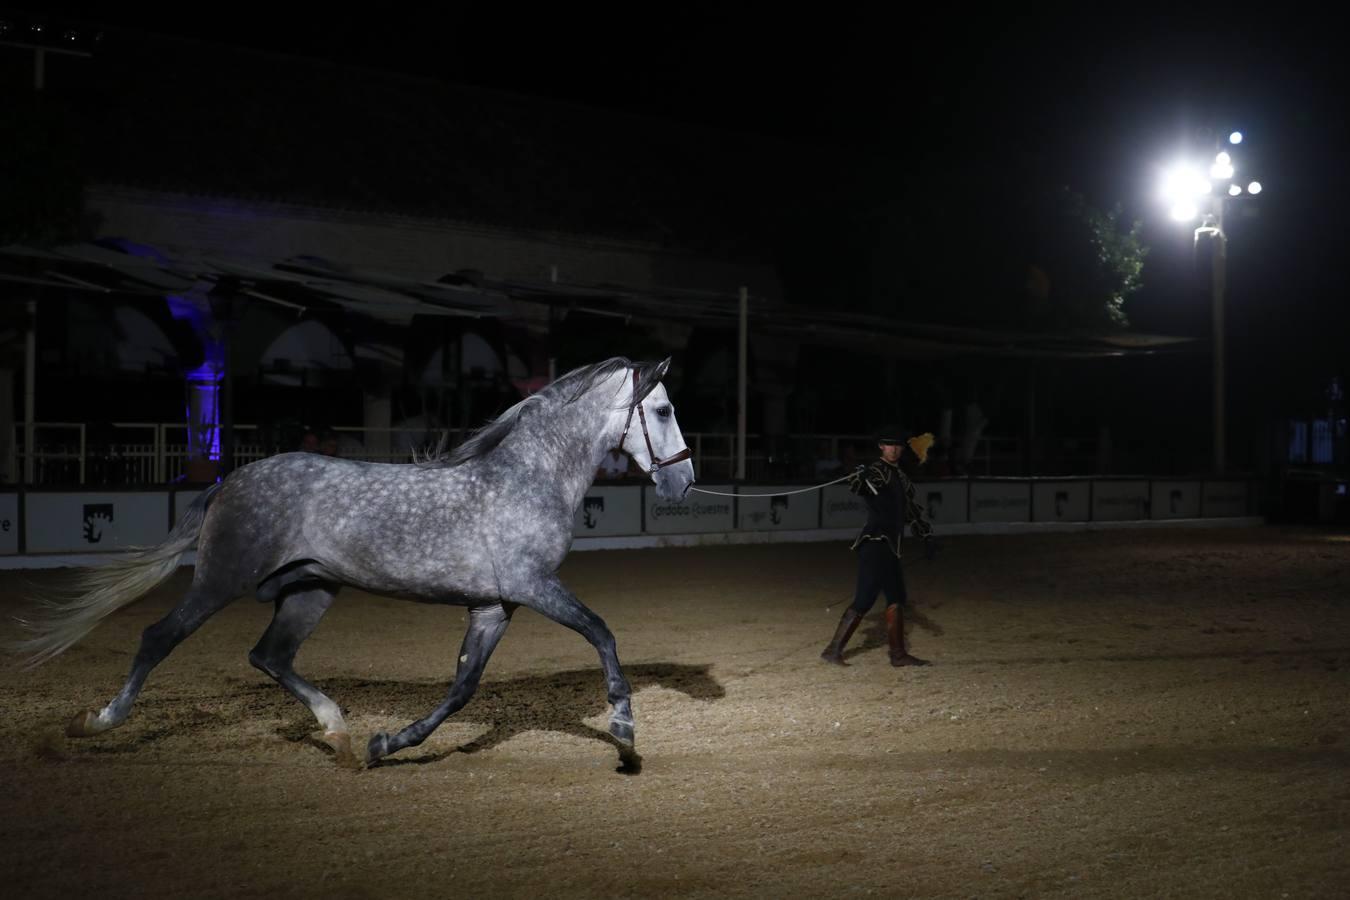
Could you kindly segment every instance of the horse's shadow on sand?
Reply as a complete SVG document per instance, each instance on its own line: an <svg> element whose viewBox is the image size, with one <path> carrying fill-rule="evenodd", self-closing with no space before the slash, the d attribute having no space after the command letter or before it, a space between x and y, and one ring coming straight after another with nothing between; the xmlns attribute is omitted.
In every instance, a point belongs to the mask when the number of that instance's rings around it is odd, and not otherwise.
<svg viewBox="0 0 1350 900"><path fill-rule="evenodd" d="M609 744L617 749L624 764L619 770L634 773L640 770L640 757L623 746L606 731L586 724L583 720L606 714L608 707L604 678L599 667L532 674L499 681L483 681L470 702L447 721L489 725L489 730L454 750L419 754L416 748L379 760L375 768L433 763L459 753L472 754L491 749L526 731L552 731ZM427 681L383 681L347 678L325 678L319 687L340 703L345 712L367 713L378 710L394 731L431 712L444 698L450 683ZM710 673L711 666L651 663L623 667L634 693L651 686L677 690L695 700L710 702L726 697L725 689ZM333 750L315 736L313 718L301 709L275 732L292 743L307 743L332 754Z"/></svg>

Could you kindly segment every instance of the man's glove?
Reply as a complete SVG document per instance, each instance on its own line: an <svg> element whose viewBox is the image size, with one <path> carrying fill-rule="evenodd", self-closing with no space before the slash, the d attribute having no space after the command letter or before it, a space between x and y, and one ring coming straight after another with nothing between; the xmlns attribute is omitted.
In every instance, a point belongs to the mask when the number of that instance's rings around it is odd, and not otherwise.
<svg viewBox="0 0 1350 900"><path fill-rule="evenodd" d="M931 535L924 537L924 559L930 562L936 560L940 547L938 539Z"/></svg>

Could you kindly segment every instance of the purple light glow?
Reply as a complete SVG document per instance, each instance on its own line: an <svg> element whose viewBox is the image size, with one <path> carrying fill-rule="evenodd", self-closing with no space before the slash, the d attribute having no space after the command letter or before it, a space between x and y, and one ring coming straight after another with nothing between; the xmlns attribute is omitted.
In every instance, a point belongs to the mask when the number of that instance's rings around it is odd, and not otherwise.
<svg viewBox="0 0 1350 900"><path fill-rule="evenodd" d="M220 460L219 382L220 375L218 370L206 364L186 374L190 392L186 420L188 424L189 457Z"/></svg>
<svg viewBox="0 0 1350 900"><path fill-rule="evenodd" d="M224 344L212 336L210 307L205 297L197 294L165 296L170 312L174 319L187 321L201 342L204 353L204 362L196 368L184 373L189 387L185 420L187 424L189 459L207 459L217 461L221 458L219 391L224 369Z"/></svg>

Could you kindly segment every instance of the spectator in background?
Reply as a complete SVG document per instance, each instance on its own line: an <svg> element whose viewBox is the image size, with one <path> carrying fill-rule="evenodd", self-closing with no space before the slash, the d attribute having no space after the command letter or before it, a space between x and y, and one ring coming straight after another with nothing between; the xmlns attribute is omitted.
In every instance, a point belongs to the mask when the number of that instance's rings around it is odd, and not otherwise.
<svg viewBox="0 0 1350 900"><path fill-rule="evenodd" d="M312 430L308 429L303 433L298 449L299 451L315 453L319 452L320 442L318 434Z"/></svg>

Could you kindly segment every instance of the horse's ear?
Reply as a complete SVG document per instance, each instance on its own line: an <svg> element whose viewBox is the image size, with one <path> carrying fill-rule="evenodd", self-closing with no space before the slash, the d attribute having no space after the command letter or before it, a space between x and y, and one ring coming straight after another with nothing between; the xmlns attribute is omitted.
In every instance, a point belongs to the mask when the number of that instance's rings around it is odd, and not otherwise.
<svg viewBox="0 0 1350 900"><path fill-rule="evenodd" d="M654 380L660 382L666 375L671 363L671 357L667 357L655 367L654 374Z"/></svg>

